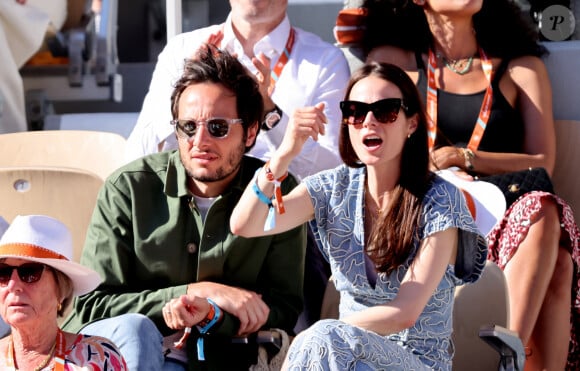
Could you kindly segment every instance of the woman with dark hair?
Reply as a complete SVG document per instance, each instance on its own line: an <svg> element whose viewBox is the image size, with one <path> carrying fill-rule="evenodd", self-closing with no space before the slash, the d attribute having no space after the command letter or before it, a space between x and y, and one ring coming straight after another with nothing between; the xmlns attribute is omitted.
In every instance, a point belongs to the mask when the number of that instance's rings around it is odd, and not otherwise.
<svg viewBox="0 0 580 371"><path fill-rule="evenodd" d="M426 120L421 101L413 82L400 68L389 64L371 63L354 73L347 88L345 101L341 102L342 119L339 146L344 165L308 177L286 196L276 196L276 179L284 178L290 162L300 151L305 140L323 134L324 129L308 111L295 111L281 146L243 194L230 219L231 232L246 237L279 233L309 221L321 251L330 264L334 281L340 293L340 320L322 320L299 334L292 343L285 364L286 369L308 369L339 370L366 368L383 369L404 365L410 369L450 369L452 354L450 350L451 319L455 286L478 280L485 263L487 246L470 215L460 190L429 171Z"/></svg>
<svg viewBox="0 0 580 371"><path fill-rule="evenodd" d="M544 168L550 175L554 168L556 149L550 80L541 57L545 52L530 24L525 21L519 8L511 0L415 0L411 1L383 0L370 0L365 4L368 8L367 33L363 42L370 61L390 62L401 66L416 83L426 102L430 136L431 164L433 169L457 168L466 177L500 174L531 168ZM510 328L518 333L527 349L527 369L580 369L578 334L580 327L580 292L578 288L580 253L578 247L579 233L570 207L560 198L549 192L528 192L509 207L503 218L487 236L490 250L489 257L504 270L508 282L510 311ZM392 23L397 25L396 35L381 36L396 31L388 28ZM392 38L403 39L393 44ZM406 23L390 20L405 19Z"/></svg>

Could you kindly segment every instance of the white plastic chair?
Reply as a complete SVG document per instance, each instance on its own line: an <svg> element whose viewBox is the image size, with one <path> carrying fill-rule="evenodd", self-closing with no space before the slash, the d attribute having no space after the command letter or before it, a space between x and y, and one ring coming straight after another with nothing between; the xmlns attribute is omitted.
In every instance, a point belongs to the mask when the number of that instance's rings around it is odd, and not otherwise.
<svg viewBox="0 0 580 371"><path fill-rule="evenodd" d="M51 216L60 220L68 227L72 234L74 250L73 259L79 262L86 235L87 230L96 202L97 195L104 181L95 174L79 169L48 167L15 167L13 168L0 168L0 213L10 224L16 215L39 214Z"/></svg>
<svg viewBox="0 0 580 371"><path fill-rule="evenodd" d="M103 180L116 169L125 163L124 157L125 153L126 139L120 135L112 132L81 130L46 130L44 131L32 131L4 134L0 134L0 146L4 155L0 157L0 167L47 166L66 167L80 169L94 173Z"/></svg>

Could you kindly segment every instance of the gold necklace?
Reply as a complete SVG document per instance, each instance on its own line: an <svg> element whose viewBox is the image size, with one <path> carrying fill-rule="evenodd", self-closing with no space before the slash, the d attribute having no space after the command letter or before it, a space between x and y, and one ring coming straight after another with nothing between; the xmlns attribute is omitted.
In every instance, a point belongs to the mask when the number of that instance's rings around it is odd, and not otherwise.
<svg viewBox="0 0 580 371"><path fill-rule="evenodd" d="M46 367L53 357L55 349L56 344L56 340L52 346L47 356L39 366L35 367L33 371L40 371ZM9 351L11 355L12 353L12 357L13 361L15 359L14 354L14 350L12 337L11 335L9 346ZM14 368L15 370L19 370L15 367Z"/></svg>
<svg viewBox="0 0 580 371"><path fill-rule="evenodd" d="M374 221L380 217L383 211L378 202L374 202L374 200L367 194L365 198L367 199L366 202L366 207L368 210L369 214L373 220Z"/></svg>
<svg viewBox="0 0 580 371"><path fill-rule="evenodd" d="M34 369L34 371L40 371L44 369L49 363L52 359L54 354L56 342L52 345L52 346L50 351L48 355L41 364ZM51 367L51 371L53 368L54 367Z"/></svg>

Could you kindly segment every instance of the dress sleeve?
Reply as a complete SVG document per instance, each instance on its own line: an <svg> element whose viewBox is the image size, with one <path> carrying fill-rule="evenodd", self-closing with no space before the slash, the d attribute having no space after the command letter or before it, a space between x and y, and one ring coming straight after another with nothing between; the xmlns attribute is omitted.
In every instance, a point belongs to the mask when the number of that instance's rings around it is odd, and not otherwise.
<svg viewBox="0 0 580 371"><path fill-rule="evenodd" d="M487 244L485 238L478 229L468 209L464 196L460 190L446 181L436 178L433 186L426 196L424 206L422 239L434 233L451 228L458 228L458 246L455 267L455 276L460 280L459 284L474 282L480 277L487 257Z"/></svg>

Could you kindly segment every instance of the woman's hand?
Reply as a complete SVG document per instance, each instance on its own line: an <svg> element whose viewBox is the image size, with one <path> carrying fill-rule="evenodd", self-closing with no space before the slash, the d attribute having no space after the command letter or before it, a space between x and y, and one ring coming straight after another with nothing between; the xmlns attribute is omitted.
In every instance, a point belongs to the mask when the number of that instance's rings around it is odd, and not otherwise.
<svg viewBox="0 0 580 371"><path fill-rule="evenodd" d="M281 155L286 154L293 158L300 153L304 144L310 137L316 141L319 135L324 135L325 132L326 118L324 111L325 104L321 102L313 106L305 107L296 109L290 119L282 142L278 150Z"/></svg>
<svg viewBox="0 0 580 371"><path fill-rule="evenodd" d="M465 170L465 159L461 153L460 149L456 147L452 146L445 146L431 151L430 158L430 170L434 171L446 169L454 166Z"/></svg>

